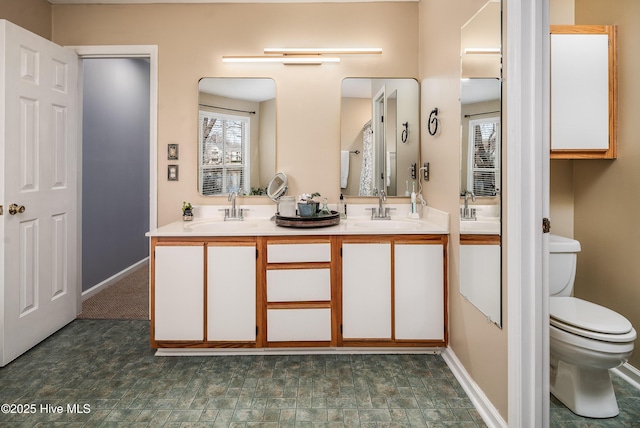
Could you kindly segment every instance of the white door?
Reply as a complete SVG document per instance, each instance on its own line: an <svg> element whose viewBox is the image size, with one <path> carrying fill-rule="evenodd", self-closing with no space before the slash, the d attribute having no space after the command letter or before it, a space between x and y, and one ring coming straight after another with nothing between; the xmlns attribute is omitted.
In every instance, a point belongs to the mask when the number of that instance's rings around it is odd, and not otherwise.
<svg viewBox="0 0 640 428"><path fill-rule="evenodd" d="M4 207L0 222L0 239L3 243L0 261L1 318L0 365L5 365L74 319L77 314L77 155L78 123L77 74L78 62L76 54L4 20L0 20L0 74L0 126L0 161L3 165L3 172L0 176L0 202ZM10 210L10 204L18 205L15 210Z"/></svg>

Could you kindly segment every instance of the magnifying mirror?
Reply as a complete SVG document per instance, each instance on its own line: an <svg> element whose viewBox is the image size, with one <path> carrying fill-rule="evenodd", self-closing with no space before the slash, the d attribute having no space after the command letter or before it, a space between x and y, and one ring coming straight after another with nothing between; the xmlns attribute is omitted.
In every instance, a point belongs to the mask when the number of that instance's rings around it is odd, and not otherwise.
<svg viewBox="0 0 640 428"><path fill-rule="evenodd" d="M288 181L286 175L283 173L277 173L270 181L267 187L266 191L267 195L272 201L277 203L280 198L287 192L288 188Z"/></svg>

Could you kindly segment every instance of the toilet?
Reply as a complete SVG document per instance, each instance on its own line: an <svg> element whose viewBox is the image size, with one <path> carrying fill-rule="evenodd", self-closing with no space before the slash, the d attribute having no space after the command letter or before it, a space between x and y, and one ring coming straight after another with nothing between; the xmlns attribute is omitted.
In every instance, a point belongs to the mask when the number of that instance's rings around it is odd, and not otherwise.
<svg viewBox="0 0 640 428"><path fill-rule="evenodd" d="M576 271L577 253L581 251L580 243L575 240L551 234L549 246L550 326L550 368L551 393L575 414L591 418L607 418L616 416L619 412L609 370L625 363L632 354L636 332L629 321L621 315L609 309L587 301L572 297Z"/></svg>

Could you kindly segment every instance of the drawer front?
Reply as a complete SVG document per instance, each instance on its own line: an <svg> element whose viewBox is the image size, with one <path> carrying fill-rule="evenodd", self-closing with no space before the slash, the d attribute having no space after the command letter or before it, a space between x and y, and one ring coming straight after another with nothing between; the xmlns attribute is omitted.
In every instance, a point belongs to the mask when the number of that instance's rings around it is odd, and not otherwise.
<svg viewBox="0 0 640 428"><path fill-rule="evenodd" d="M290 341L331 341L331 308L313 308L311 309L271 309L267 310L267 341L271 342Z"/></svg>
<svg viewBox="0 0 640 428"><path fill-rule="evenodd" d="M267 270L267 302L316 301L331 301L331 284L330 269L289 269L285 270Z"/></svg>
<svg viewBox="0 0 640 428"><path fill-rule="evenodd" d="M267 244L267 262L270 263L309 262L331 262L331 243L313 243L311 244Z"/></svg>

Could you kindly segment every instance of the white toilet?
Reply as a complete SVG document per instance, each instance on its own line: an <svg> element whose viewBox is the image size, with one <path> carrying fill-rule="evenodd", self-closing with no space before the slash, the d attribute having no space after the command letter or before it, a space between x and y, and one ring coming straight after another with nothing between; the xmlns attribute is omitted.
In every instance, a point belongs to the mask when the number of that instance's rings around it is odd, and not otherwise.
<svg viewBox="0 0 640 428"><path fill-rule="evenodd" d="M551 393L575 414L592 418L606 418L616 416L619 412L610 376L609 369L617 367L625 363L633 352L633 342L636 337L636 332L629 321L621 315L611 310L587 301L572 297L576 269L577 253L581 250L579 241L550 234L550 254L549 265L550 287L550 319Z"/></svg>

